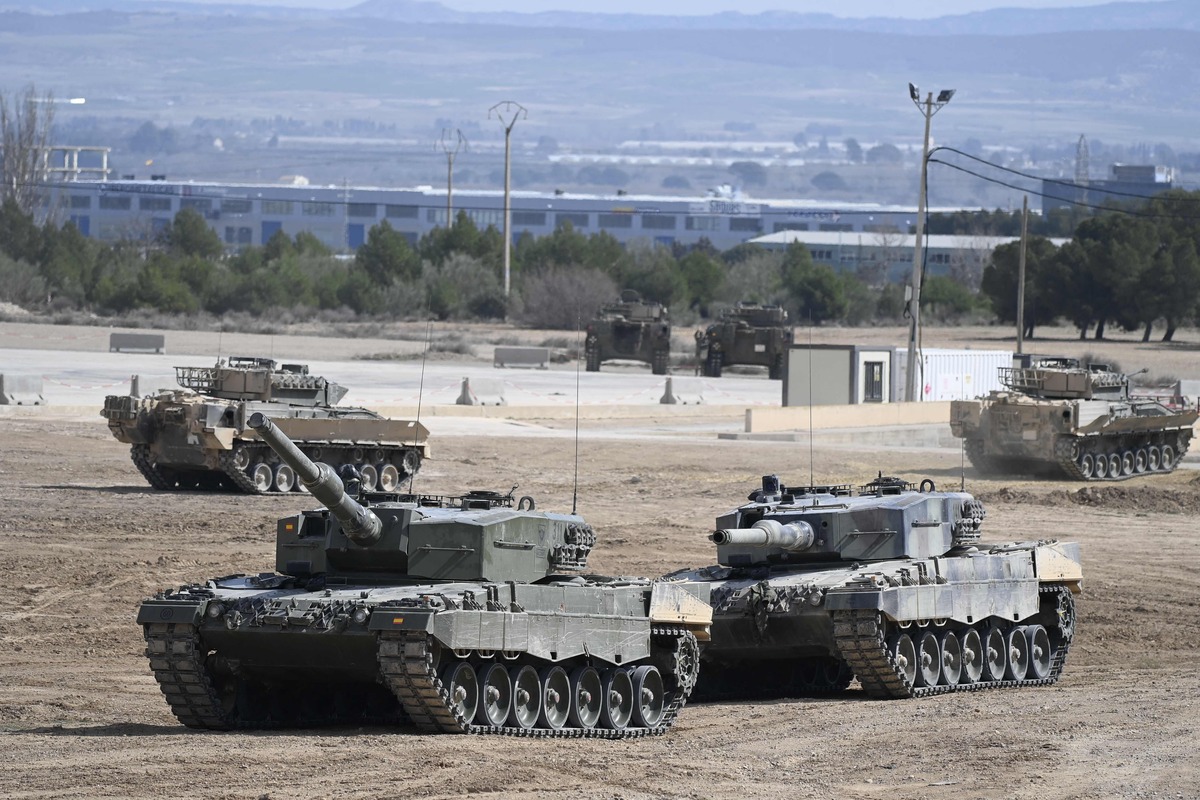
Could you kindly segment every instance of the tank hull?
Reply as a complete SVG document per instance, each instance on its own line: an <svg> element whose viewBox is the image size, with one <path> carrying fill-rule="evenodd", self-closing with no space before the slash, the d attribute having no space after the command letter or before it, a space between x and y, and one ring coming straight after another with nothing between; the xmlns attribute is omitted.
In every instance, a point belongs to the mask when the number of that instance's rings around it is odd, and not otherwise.
<svg viewBox="0 0 1200 800"><path fill-rule="evenodd" d="M222 400L177 391L141 398L117 395L107 397L102 413L114 438L131 446L131 458L149 485L159 489L223 489L257 494L300 490L299 481L245 423L257 411L273 419L311 457L335 468L352 464L364 477L369 489L393 490L399 482L415 473L429 453L428 430L415 421L386 419L367 409L349 407L297 406L281 403Z"/></svg>
<svg viewBox="0 0 1200 800"><path fill-rule="evenodd" d="M152 669L174 714L189 727L217 729L379 722L411 725L426 732L625 738L667 731L694 686L699 660L695 635L658 602L678 589L642 580L576 579L537 584L429 583L383 586L371 583L312 589L284 576L234 576L166 593L144 602L138 613ZM649 707L638 711L630 692L647 675L646 666L653 666L662 686L651 684ZM610 713L607 694L590 688L613 685L626 688Z"/></svg>
<svg viewBox="0 0 1200 800"><path fill-rule="evenodd" d="M1074 630L1074 594L1081 590L1080 549L1074 544L1040 542L974 547L964 553L926 559L905 559L855 564L840 563L805 567L714 567L674 574L669 579L708 584L714 609L712 641L703 648L699 696L743 696L746 675L770 675L780 696L846 689L853 674L871 697L898 698L947 691L1054 682L1060 674ZM987 656L977 643L996 636L1039 640L1037 664L1013 664L998 652L993 672L965 675L967 663L981 667ZM763 685L748 688L751 695L771 694ZM971 641L971 660L963 657L963 641ZM922 672L921 655L931 657Z"/></svg>
<svg viewBox="0 0 1200 800"><path fill-rule="evenodd" d="M986 474L1014 471L1050 471L1075 480L1122 480L1144 474L1172 472L1189 447L1198 413L1194 411L1175 411L1154 401L1078 399L1040 399L1007 392L993 392L988 398L951 402L951 431L957 437L963 439L966 453L975 468Z"/></svg>
<svg viewBox="0 0 1200 800"><path fill-rule="evenodd" d="M707 377L720 378L724 367L736 365L763 366L767 368L769 378L773 380L782 378L785 354L792 341L792 329L785 325L757 326L740 319L734 318L719 321L696 333L697 360L703 375Z"/></svg>

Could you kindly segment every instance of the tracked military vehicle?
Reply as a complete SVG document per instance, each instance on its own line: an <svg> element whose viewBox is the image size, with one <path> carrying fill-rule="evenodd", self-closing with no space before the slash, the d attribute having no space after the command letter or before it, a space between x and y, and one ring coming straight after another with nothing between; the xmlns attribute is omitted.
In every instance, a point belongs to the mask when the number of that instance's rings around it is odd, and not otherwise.
<svg viewBox="0 0 1200 800"><path fill-rule="evenodd" d="M1026 367L1000 368L1000 382L1007 388L974 400L951 401L951 433L962 439L967 458L983 474L1047 468L1079 481L1120 480L1148 473L1171 473L1187 451L1198 414L1196 410L1175 410L1153 399L1131 397L1128 376L1100 364L1081 365L1075 358L1043 358Z"/></svg>
<svg viewBox="0 0 1200 800"><path fill-rule="evenodd" d="M296 472L324 508L283 518L277 526L276 573L222 577L160 594L142 603L137 619L144 629L150 666L175 717L191 728L221 729L374 722L407 724L425 732L621 738L661 733L670 727L694 686L699 665L697 637L706 637L712 610L683 587L640 579L581 576L596 535L579 515L539 512L531 498L476 491L460 496L364 494L355 499L329 465L313 463L260 412L248 423Z"/></svg>
<svg viewBox="0 0 1200 800"><path fill-rule="evenodd" d="M669 365L671 330L668 309L657 303L643 301L635 290L623 290L619 301L602 306L596 317L587 325L585 343L585 367L588 372L598 372L602 362L612 359L634 360L651 364L653 374L662 375L667 373Z"/></svg>
<svg viewBox="0 0 1200 800"><path fill-rule="evenodd" d="M225 489L260 494L304 489L294 473L245 423L257 411L273 418L309 457L337 467L353 466L368 489L393 490L405 479L415 474L429 453L428 430L417 421L391 420L365 408L335 406L349 390L334 382L310 374L306 364L280 364L269 358L231 357L211 368L175 367L180 390L168 390L144 397L108 395L102 412L115 439L130 444L132 461L150 485L158 489Z"/></svg>
<svg viewBox="0 0 1200 800"><path fill-rule="evenodd" d="M712 540L717 546L717 565L666 576L689 587L708 587L714 612L711 641L703 646L698 697L788 696L842 691L855 676L868 696L887 700L982 688L1033 686L1053 683L1060 677L1074 632L1074 596L1082 587L1079 544L1053 541L982 543L983 506L968 493L936 491L931 480L919 489L901 480L882 476L856 490L848 485L787 487L771 474L743 505L717 518Z"/></svg>
<svg viewBox="0 0 1200 800"><path fill-rule="evenodd" d="M793 333L788 324L787 312L779 306L740 302L735 308L725 310L719 318L704 330L696 332L696 357L702 373L705 377L720 378L724 367L735 365L755 365L767 367L769 379L782 379L785 354L792 343Z"/></svg>

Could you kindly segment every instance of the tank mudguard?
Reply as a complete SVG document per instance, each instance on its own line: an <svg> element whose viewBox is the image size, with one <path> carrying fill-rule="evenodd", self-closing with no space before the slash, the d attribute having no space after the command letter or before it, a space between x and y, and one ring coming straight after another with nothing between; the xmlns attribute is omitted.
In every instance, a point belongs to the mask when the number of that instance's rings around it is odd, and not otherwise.
<svg viewBox="0 0 1200 800"><path fill-rule="evenodd" d="M198 625L202 618L208 601L200 600L174 601L166 599L156 599L143 602L138 611L137 624L169 623Z"/></svg>
<svg viewBox="0 0 1200 800"><path fill-rule="evenodd" d="M373 631L394 630L417 631L432 631L433 627L432 620L436 612L401 608L392 609L386 608L376 608L369 621L368 629Z"/></svg>

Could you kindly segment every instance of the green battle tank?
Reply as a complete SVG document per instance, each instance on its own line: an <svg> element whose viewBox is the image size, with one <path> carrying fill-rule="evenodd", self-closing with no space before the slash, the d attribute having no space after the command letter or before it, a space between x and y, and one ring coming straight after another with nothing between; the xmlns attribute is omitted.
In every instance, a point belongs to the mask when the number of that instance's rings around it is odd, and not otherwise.
<svg viewBox="0 0 1200 800"><path fill-rule="evenodd" d="M329 465L313 463L260 412L248 424L294 469L323 508L286 517L278 522L276 573L222 577L160 594L143 602L136 618L143 627L151 669L174 715L189 728L220 729L358 723L407 724L425 732L621 738L661 733L671 726L698 678L698 638L706 638L712 610L683 586L635 578L580 576L596 536L580 516L536 511L532 498L477 491L456 497L361 492L357 501Z"/></svg>

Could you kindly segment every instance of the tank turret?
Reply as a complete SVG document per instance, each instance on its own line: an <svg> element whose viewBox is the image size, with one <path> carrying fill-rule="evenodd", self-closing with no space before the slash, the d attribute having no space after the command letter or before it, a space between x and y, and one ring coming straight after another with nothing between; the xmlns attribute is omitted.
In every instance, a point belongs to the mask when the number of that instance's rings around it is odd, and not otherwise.
<svg viewBox="0 0 1200 800"><path fill-rule="evenodd" d="M596 535L579 515L538 512L532 498L479 490L456 496L359 491L356 498L330 466L310 459L265 414L251 414L248 424L325 507L285 517L277 522L276 572L215 578L146 599L138 612L152 670L175 716L189 727L215 729L407 722L426 732L620 738L662 733L669 728L695 685L699 668L699 638L707 638L712 616L705 589L646 579L581 576Z"/></svg>
<svg viewBox="0 0 1200 800"><path fill-rule="evenodd" d="M712 639L703 646L701 676L697 691L708 697L731 698L820 694L846 690L854 677L869 696L887 699L919 696L992 686L1037 686L1055 682L1061 673L1074 631L1074 597L1082 588L1079 544L1053 541L984 544L980 539L984 507L967 492L941 492L927 479L918 487L901 479L879 476L865 485L787 486L769 474L743 505L719 517L710 537L717 547L717 564L666 576L687 586L707 586L714 609Z"/></svg>

